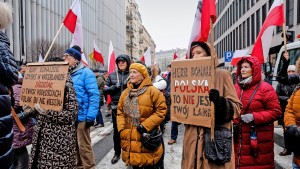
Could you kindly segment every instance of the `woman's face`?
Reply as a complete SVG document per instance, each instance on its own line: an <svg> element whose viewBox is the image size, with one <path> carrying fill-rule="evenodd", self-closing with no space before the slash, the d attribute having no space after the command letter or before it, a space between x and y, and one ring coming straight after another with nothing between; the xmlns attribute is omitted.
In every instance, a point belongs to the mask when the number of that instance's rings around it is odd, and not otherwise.
<svg viewBox="0 0 300 169"><path fill-rule="evenodd" d="M130 75L129 73L130 81L132 84L140 84L143 80L144 79L143 76L140 72L135 69L130 69Z"/></svg>
<svg viewBox="0 0 300 169"><path fill-rule="evenodd" d="M241 74L242 78L247 78L253 75L251 74L253 73L252 70L250 63L246 62L245 62L241 64Z"/></svg>
<svg viewBox="0 0 300 169"><path fill-rule="evenodd" d="M199 46L197 46L193 48L191 53L192 57L192 59L198 59L202 57L206 57L207 55L207 54L203 48Z"/></svg>

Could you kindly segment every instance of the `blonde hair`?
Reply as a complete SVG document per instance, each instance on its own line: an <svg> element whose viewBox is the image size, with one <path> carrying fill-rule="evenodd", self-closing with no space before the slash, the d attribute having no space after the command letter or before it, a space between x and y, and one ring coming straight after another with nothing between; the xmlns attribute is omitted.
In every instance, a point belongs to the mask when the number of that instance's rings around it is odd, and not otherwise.
<svg viewBox="0 0 300 169"><path fill-rule="evenodd" d="M9 26L12 22L12 8L8 3L0 2L0 30L5 28Z"/></svg>
<svg viewBox="0 0 300 169"><path fill-rule="evenodd" d="M152 65L154 66L151 66L151 81L153 82L156 76L159 75L159 69L156 65Z"/></svg>

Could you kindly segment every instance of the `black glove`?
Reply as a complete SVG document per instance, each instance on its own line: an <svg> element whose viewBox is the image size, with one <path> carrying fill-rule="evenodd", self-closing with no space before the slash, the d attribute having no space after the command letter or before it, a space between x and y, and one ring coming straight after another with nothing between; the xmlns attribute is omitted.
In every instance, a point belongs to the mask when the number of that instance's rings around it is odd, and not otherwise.
<svg viewBox="0 0 300 169"><path fill-rule="evenodd" d="M293 125L287 126L287 131L291 136L300 137L300 128L296 125L295 124Z"/></svg>
<svg viewBox="0 0 300 169"><path fill-rule="evenodd" d="M94 121L86 120L86 122L85 127L88 128L89 128L94 125Z"/></svg>
<svg viewBox="0 0 300 169"><path fill-rule="evenodd" d="M217 89L211 89L209 92L209 99L214 102L215 112L215 123L218 124L223 124L232 120L234 112L232 104L229 100L221 96L221 98L219 92Z"/></svg>
<svg viewBox="0 0 300 169"><path fill-rule="evenodd" d="M141 124L137 126L137 130L142 136L142 134L147 132L147 131Z"/></svg>
<svg viewBox="0 0 300 169"><path fill-rule="evenodd" d="M209 92L209 97L210 101L213 101L215 105L216 104L220 104L220 99L221 101L219 91L216 89L211 89Z"/></svg>

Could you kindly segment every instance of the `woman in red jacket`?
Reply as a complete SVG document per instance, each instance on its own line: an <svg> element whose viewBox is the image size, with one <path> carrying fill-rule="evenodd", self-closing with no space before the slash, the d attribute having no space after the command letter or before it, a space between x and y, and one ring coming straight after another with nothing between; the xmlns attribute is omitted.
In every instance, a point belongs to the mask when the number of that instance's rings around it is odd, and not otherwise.
<svg viewBox="0 0 300 169"><path fill-rule="evenodd" d="M275 91L270 84L266 82L262 82L261 71L261 65L256 57L244 57L237 63L237 83L235 84L235 88L243 106L240 117L234 120L235 129L235 152L236 168L243 169L249 168L254 169L275 169L274 160L274 145L273 134L274 129L273 122L281 116L281 108ZM258 86L257 90L250 102L249 106L247 106L251 97L257 86Z"/></svg>

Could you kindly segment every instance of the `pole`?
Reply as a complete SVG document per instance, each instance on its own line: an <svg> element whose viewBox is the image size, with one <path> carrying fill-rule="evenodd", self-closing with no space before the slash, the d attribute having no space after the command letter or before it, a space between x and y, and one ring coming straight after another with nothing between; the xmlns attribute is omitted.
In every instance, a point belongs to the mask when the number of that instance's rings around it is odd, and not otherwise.
<svg viewBox="0 0 300 169"><path fill-rule="evenodd" d="M216 65L215 64L216 54L214 46L214 32L212 19L210 19L210 38L211 54L211 63L212 61L211 70L211 79L212 77L211 86L210 84L211 89L214 89L215 87L215 69ZM211 132L211 140L214 140L214 136L215 120L215 110L214 103L211 101Z"/></svg>
<svg viewBox="0 0 300 169"><path fill-rule="evenodd" d="M48 50L44 58L44 62L45 62L54 44L62 28L64 24L62 22L61 24L58 31L57 32ZM78 0L74 0L72 4L70 9L72 9L75 4L75 2Z"/></svg>
<svg viewBox="0 0 300 169"><path fill-rule="evenodd" d="M283 24L283 29L284 41L284 45L285 53L287 53L287 48L286 43L287 45L286 34L286 27L284 22Z"/></svg>

